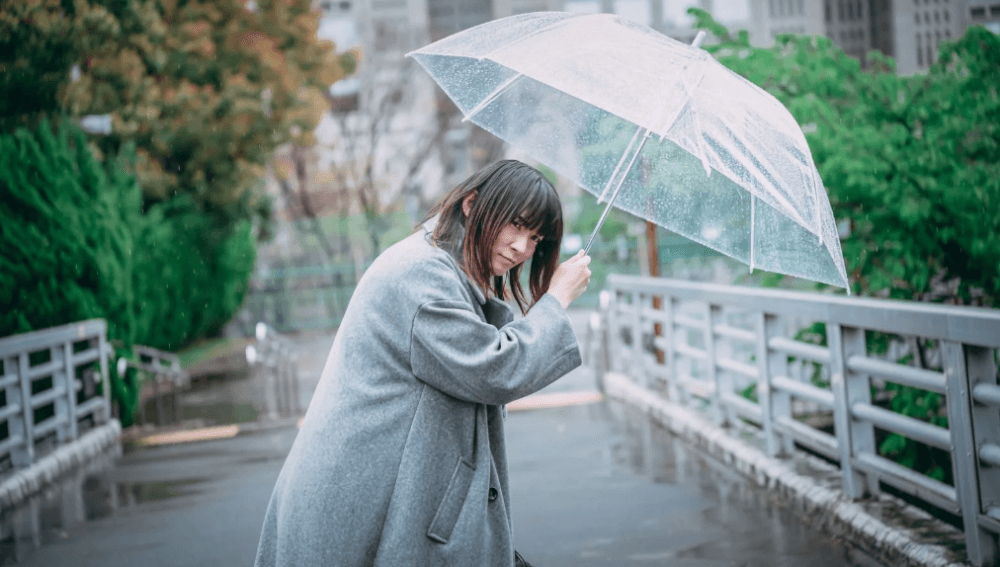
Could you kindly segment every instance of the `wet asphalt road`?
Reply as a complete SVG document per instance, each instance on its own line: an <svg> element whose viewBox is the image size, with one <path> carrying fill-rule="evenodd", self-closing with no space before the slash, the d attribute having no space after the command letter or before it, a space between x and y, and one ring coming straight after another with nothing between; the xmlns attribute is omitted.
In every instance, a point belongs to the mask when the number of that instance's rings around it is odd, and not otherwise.
<svg viewBox="0 0 1000 567"><path fill-rule="evenodd" d="M820 567L849 565L845 546L806 528L765 493L752 488L735 473L691 450L647 419L617 403L605 401L583 405L508 412L507 426L516 548L536 567L663 565L678 567L777 567L806 565ZM274 483L297 429L289 427L229 439L140 449L128 453L100 471L77 474L4 519L0 540L0 566L65 567L223 567L252 565L263 515ZM303 396L312 393L332 337L313 336L300 339ZM594 380L585 369L578 369L539 393L594 391ZM582 333L588 313L574 312L574 326ZM227 391L241 391L229 383Z"/></svg>
<svg viewBox="0 0 1000 567"><path fill-rule="evenodd" d="M684 447L664 431L612 401L579 406L510 412L507 423L510 452L516 547L537 567L651 565L692 566L847 566L844 546L806 528L779 508L766 494L748 487L739 477ZM260 526L270 492L296 429L288 428L230 439L146 449L126 454L114 468L85 478L75 496L87 521L60 521L60 511L67 498L53 495L40 505L42 547L24 552L26 567L236 566L252 564ZM63 492L74 493L73 486L63 486Z"/></svg>

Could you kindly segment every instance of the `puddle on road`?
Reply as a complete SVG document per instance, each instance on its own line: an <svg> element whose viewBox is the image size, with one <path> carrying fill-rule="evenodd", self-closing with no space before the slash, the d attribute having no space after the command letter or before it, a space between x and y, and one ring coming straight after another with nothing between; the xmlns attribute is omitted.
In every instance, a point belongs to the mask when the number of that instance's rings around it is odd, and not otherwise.
<svg viewBox="0 0 1000 567"><path fill-rule="evenodd" d="M35 495L15 509L4 511L0 516L0 566L16 565L30 556L35 549L68 538L70 530L86 522L108 517L137 506L181 497L198 493L200 485L208 478L196 478L156 482L118 482L111 479L107 473L114 465L117 455L111 454L92 463L87 469L65 477L61 482Z"/></svg>
<svg viewBox="0 0 1000 567"><path fill-rule="evenodd" d="M690 521L705 527L706 531L720 530L728 536L724 539L698 543L687 548L676 550L671 560L729 561L736 555L743 558L745 565L809 565L819 567L835 567L853 565L880 566L870 556L839 539L818 531L793 513L788 503L782 501L779 495L754 486L744 477L727 465L690 447L647 416L611 401L602 409L623 435L612 450L613 459L636 474L657 483L691 487L696 489L706 504Z"/></svg>

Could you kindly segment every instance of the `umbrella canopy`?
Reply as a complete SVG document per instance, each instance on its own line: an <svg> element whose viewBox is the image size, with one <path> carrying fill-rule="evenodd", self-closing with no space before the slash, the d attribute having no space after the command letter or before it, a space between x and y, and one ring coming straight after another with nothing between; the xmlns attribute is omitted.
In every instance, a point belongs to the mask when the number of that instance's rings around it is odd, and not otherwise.
<svg viewBox="0 0 1000 567"><path fill-rule="evenodd" d="M615 206L758 268L848 288L838 235L829 202L801 128L783 105L769 94L715 61L708 53L616 15L547 12L507 17L465 30L410 53L471 121L569 178L604 201L613 199Z"/></svg>

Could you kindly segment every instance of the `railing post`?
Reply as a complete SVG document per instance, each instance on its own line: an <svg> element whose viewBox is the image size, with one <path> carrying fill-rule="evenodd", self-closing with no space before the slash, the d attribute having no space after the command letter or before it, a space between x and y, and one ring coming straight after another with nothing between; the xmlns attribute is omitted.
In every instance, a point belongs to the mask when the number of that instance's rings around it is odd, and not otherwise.
<svg viewBox="0 0 1000 567"><path fill-rule="evenodd" d="M787 357L779 352L772 352L768 345L769 339L782 335L780 317L763 312L758 312L756 319L756 353L758 373L758 402L762 409L766 451L769 456L775 457L790 453L794 448L794 441L789 435L780 435L775 426L776 418L780 416L791 417L790 396L785 392L775 389L772 385L773 377L787 375Z"/></svg>
<svg viewBox="0 0 1000 567"><path fill-rule="evenodd" d="M174 387L172 391L172 405L174 422L180 424L183 420L183 415L181 405L181 396L180 392L182 371L178 359L174 358L171 362L171 370L173 374L173 378L172 378Z"/></svg>
<svg viewBox="0 0 1000 567"><path fill-rule="evenodd" d="M977 424L973 415L976 405L971 395L972 389L978 383L995 383L996 368L989 368L992 364L990 349L968 347L969 362L973 372L967 367L965 350L962 344L946 340L941 344L947 386L948 421L953 443L952 460L955 482L965 530L967 555L970 562L977 566L993 565L997 558L996 541L994 536L979 525L978 518L983 508L989 501L1000 502L1000 471L980 468L974 427L978 425L985 430L978 433L989 433L991 417L993 422L995 439L1000 439L1000 433L997 429L998 412L994 409L976 417L986 418L983 423ZM987 494L992 489L993 495Z"/></svg>
<svg viewBox="0 0 1000 567"><path fill-rule="evenodd" d="M292 367L292 396L293 394L292 407L293 415L299 415L302 411L300 396L300 378L298 358L298 354L293 354L291 359Z"/></svg>
<svg viewBox="0 0 1000 567"><path fill-rule="evenodd" d="M97 344L99 355L100 381L102 390L102 395L105 401L104 407L102 411L98 412L101 416L101 423L108 423L112 417L112 403L111 396L110 375L108 363L108 358L114 356L114 351L107 342L106 335L106 323L102 323L102 327L97 340Z"/></svg>
<svg viewBox="0 0 1000 567"><path fill-rule="evenodd" d="M621 302L621 298L616 288L612 287L609 294L609 300L607 312L607 342L608 350L607 354L608 358L608 369L611 371L620 371L620 363L618 355L620 334L617 313Z"/></svg>
<svg viewBox="0 0 1000 567"><path fill-rule="evenodd" d="M724 400L725 394L730 393L732 390L730 382L724 372L720 371L718 364L718 359L723 350L723 346L716 340L715 328L723 322L723 314L721 305L715 304L706 304L704 315L705 325L705 344L707 356L707 368L709 381L713 384L714 390L712 402L714 407L714 416L717 423L721 426L728 426L732 421L729 409Z"/></svg>
<svg viewBox="0 0 1000 567"><path fill-rule="evenodd" d="M58 445L64 444L75 438L70 434L69 423L75 418L70 412L68 407L70 392L72 391L71 384L66 372L66 367L72 362L66 358L63 346L51 346L49 349L51 360L57 365L51 374L53 390L63 389L63 394L53 400L55 418L59 423L55 431Z"/></svg>
<svg viewBox="0 0 1000 567"><path fill-rule="evenodd" d="M18 376L19 380L7 386L5 390L8 407L18 404L22 409L19 415L13 415L8 418L8 435L12 438L19 437L23 442L11 448L10 453L12 463L15 468L21 468L29 465L33 457L27 449L27 430L24 419L23 409L26 403L22 395L21 382L24 376L18 371L18 357L5 357L3 361L4 365L4 374Z"/></svg>
<svg viewBox="0 0 1000 567"><path fill-rule="evenodd" d="M78 427L76 407L77 392L76 385L76 371L73 362L73 347L71 342L67 342L62 345L62 354L64 361L65 384L67 389L66 394L67 423L64 425L69 440L75 440L78 436Z"/></svg>
<svg viewBox="0 0 1000 567"><path fill-rule="evenodd" d="M679 390L677 386L677 375L675 346L676 342L674 321L674 317L677 307L677 300L671 295L665 295L663 302L663 337L665 346L664 351L667 387L668 398L675 403L682 403Z"/></svg>
<svg viewBox="0 0 1000 567"><path fill-rule="evenodd" d="M165 425L165 414L163 404L163 398L161 390L161 386L165 376L160 369L160 361L158 357L154 357L152 363L157 369L153 376L153 394L156 416L157 426L161 426Z"/></svg>
<svg viewBox="0 0 1000 567"><path fill-rule="evenodd" d="M632 362L630 365L630 373L635 375L637 382L646 389L650 389L650 381L645 362L645 357L643 339L643 325L644 321L643 306L647 296L636 290L632 292L632 307L633 311L632 338L632 347L633 351Z"/></svg>
<svg viewBox="0 0 1000 567"><path fill-rule="evenodd" d="M834 417L844 491L849 498L858 498L863 497L866 491L865 481L868 480L867 491L874 493L878 491L878 479L873 474L863 475L855 469L852 459L855 455L867 453L876 454L873 426L869 423L854 421L851 416L851 406L856 403L870 403L871 399L869 380L868 376L848 371L847 360L852 356L866 354L865 333L864 329L844 327L836 323L828 323L827 333L831 359L831 386L835 400Z"/></svg>
<svg viewBox="0 0 1000 567"><path fill-rule="evenodd" d="M25 467L34 462L34 418L32 404L31 381L29 377L29 361L27 352L23 351L18 354L18 369L20 388L20 398L22 409L22 416L24 428L23 432L24 438L23 450L19 456L20 464L15 463L15 465ZM12 460L15 455L12 451Z"/></svg>

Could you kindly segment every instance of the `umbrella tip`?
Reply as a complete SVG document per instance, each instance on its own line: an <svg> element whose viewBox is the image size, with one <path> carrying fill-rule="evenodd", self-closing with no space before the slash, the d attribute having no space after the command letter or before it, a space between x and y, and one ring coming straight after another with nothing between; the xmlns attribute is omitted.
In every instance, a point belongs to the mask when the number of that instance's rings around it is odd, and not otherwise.
<svg viewBox="0 0 1000 567"><path fill-rule="evenodd" d="M704 30L700 30L697 34L695 38L692 43L692 46L696 48L700 48L707 34Z"/></svg>

